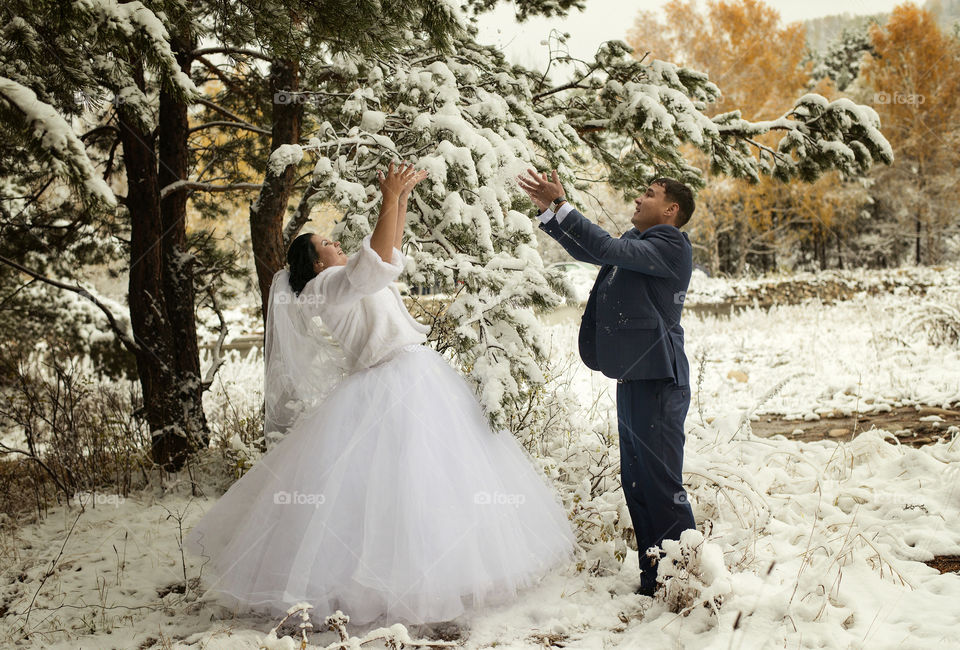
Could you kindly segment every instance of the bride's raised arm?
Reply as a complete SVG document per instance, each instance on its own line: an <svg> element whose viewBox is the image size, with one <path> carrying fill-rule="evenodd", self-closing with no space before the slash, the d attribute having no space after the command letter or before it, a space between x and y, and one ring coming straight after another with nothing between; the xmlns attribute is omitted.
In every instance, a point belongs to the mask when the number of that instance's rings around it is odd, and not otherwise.
<svg viewBox="0 0 960 650"><path fill-rule="evenodd" d="M428 173L426 170L422 170L407 176L398 198L398 205L395 236L394 247L399 250L401 246L406 220L408 198L416 185L427 177ZM411 164L407 171L412 170L413 166Z"/></svg>
<svg viewBox="0 0 960 650"><path fill-rule="evenodd" d="M403 187L403 166L398 170L394 170L394 163L390 162L386 176L381 170L377 172L380 183L382 197L379 218L371 236L370 245L373 250L377 252L383 261L389 263L392 259L396 225L399 195Z"/></svg>
<svg viewBox="0 0 960 650"><path fill-rule="evenodd" d="M378 172L381 186L382 200L378 221L372 233L362 239L360 249L342 266L333 266L322 271L304 287L302 304L312 308L311 312L319 316L322 305L346 305L387 286L399 276L403 269L403 255L395 245L395 237L402 237L402 216L398 217L400 196L404 194L404 201L415 184L424 178L427 174L415 172L412 165L402 165L396 170L391 162L386 173Z"/></svg>

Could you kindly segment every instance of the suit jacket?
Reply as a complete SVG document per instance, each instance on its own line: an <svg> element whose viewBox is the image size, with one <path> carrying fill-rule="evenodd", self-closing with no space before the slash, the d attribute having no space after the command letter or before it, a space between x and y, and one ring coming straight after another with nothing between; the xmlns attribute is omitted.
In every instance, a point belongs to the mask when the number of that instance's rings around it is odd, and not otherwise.
<svg viewBox="0 0 960 650"><path fill-rule="evenodd" d="M641 232L634 227L616 239L576 210L571 210L559 224L555 217L539 226L561 244L575 260L601 265L582 317L579 335L579 353L585 365L609 377L625 380L671 378L679 385L689 385L689 366L684 350L684 337L680 321L684 297L692 274L692 248L686 233L671 225L660 224Z"/></svg>

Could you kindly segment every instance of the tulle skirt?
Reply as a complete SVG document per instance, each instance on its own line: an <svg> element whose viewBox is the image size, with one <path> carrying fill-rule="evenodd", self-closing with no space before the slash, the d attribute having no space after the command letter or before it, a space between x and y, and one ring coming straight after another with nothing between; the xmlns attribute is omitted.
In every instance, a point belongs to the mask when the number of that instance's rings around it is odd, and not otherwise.
<svg viewBox="0 0 960 650"><path fill-rule="evenodd" d="M340 608L357 625L380 620L416 624L451 620L469 609L509 602L525 587L538 582L547 571L575 557L575 538L558 495L527 452L508 431L492 432L469 384L433 348L406 345L391 360L348 376L322 404L303 418L207 511L187 535L184 548L204 559L205 587L231 606L280 615L297 602L309 602L319 620Z"/></svg>

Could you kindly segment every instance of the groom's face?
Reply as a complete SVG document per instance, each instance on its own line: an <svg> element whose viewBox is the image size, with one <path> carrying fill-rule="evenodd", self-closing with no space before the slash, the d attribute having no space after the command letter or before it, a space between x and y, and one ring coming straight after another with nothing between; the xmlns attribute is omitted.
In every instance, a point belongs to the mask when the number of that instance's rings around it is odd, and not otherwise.
<svg viewBox="0 0 960 650"><path fill-rule="evenodd" d="M667 200L665 196L665 188L659 184L651 184L646 190L643 195L634 199L636 209L630 222L641 232L655 225L667 223L675 223L675 219L679 206L674 202Z"/></svg>

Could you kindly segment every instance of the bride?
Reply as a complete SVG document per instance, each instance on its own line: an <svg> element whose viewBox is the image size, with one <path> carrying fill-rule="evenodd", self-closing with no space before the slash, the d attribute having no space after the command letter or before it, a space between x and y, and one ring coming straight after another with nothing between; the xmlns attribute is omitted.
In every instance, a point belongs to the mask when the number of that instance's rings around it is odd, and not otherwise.
<svg viewBox="0 0 960 650"><path fill-rule="evenodd" d="M434 349L424 345L429 328L409 315L393 282L402 271L406 259L400 250L409 193L427 175L404 164L395 170L392 162L386 174L379 173L382 201L378 222L356 253L348 257L337 242L311 233L298 236L286 255L290 266L274 276L269 298L265 353L266 433L285 430L286 434L203 515L184 540L185 549L205 559L204 568L214 575L207 589L238 609L260 609L279 616L297 602L309 602L322 617L341 609L357 625L381 620L417 624L450 621L470 608L507 602L554 567L574 557L576 545L565 511L547 478L534 467L534 460L508 431L493 432L469 384Z"/></svg>

